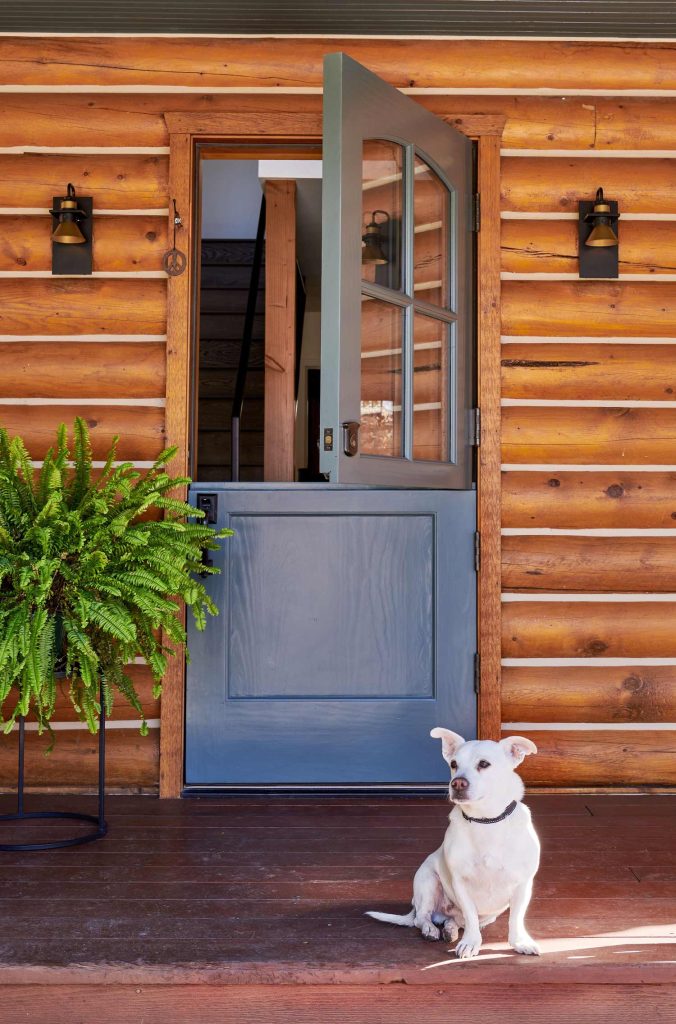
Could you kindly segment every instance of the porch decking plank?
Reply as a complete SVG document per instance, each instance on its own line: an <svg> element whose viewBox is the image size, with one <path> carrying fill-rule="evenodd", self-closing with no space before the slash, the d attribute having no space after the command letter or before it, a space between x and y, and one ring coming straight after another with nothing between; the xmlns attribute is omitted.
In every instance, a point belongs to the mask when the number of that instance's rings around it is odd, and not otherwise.
<svg viewBox="0 0 676 1024"><path fill-rule="evenodd" d="M0 855L6 873L0 883L2 1020L49 1020L74 1024L125 1024L145 1018L184 1022L196 1011L202 1024L357 1022L449 1021L450 1008L466 1022L517 1021L526 1012L534 1023L580 1019L601 1024L628 1016L640 993L643 1014L666 1021L675 997L676 856L669 831L676 811L676 797L533 796L528 799L545 849L527 922L544 949L542 958L519 957L506 946L507 915L485 930L483 954L475 961L457 961L445 943L424 943L415 930L390 927L363 917L366 908L403 911L409 901L413 871L442 836L449 808L442 796L410 799L338 798L197 800L164 803L148 798L110 798L110 837L89 847L43 854ZM59 803L58 798L41 797L35 804Z"/></svg>
<svg viewBox="0 0 676 1024"><path fill-rule="evenodd" d="M139 1019L160 1020L165 1024L184 1024L199 1005L199 1024L271 1024L317 1024L319 1006L325 1024L356 1024L368 1018L369 1024L393 1024L424 1019L427 1024L447 1024L452 1019L461 1019L466 1024L520 1024L525 1017L534 1024L551 1024L552 1020L583 1020L589 1024L614 1024L640 1002L642 1015L655 1021L664 1021L675 1011L674 993L666 986L653 986L648 992L642 986L580 986L572 991L564 986L551 986L547 1001L534 1001L529 986L512 986L498 991L488 986L475 986L466 993L451 985L422 992L398 985L376 989L364 985L339 990L330 986L314 986L310 989L281 986L256 986L220 988L194 985L127 987L116 989L114 1007L108 1002L109 991L103 986L80 987L72 985L50 988L50 1020L80 1024L138 1024ZM10 986L3 990L3 1004L13 1020L40 1021L35 1009L42 994L37 986ZM368 1004L368 1017L364 1016L364 1006Z"/></svg>

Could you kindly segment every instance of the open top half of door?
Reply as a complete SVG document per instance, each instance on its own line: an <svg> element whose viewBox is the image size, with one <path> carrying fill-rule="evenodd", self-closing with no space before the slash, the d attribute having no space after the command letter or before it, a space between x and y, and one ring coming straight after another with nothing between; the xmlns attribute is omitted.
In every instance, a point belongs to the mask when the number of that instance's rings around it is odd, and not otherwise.
<svg viewBox="0 0 676 1024"><path fill-rule="evenodd" d="M322 318L321 469L333 482L368 485L468 489L472 484L471 421L473 322L472 141L347 56L339 53L324 58Z"/></svg>

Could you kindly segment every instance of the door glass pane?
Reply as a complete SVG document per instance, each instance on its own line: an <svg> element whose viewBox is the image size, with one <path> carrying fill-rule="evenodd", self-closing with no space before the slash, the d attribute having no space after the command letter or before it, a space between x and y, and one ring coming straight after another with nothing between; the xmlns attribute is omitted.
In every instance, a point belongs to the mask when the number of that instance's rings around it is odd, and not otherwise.
<svg viewBox="0 0 676 1024"><path fill-rule="evenodd" d="M403 146L385 140L371 139L363 142L362 173L362 280L397 290L402 289L402 269L401 250L403 195Z"/></svg>
<svg viewBox="0 0 676 1024"><path fill-rule="evenodd" d="M413 459L430 461L447 461L450 457L450 433L449 428L450 382L452 378L452 349L449 342L452 325L416 312L414 319L413 426Z"/></svg>
<svg viewBox="0 0 676 1024"><path fill-rule="evenodd" d="M363 295L362 300L361 333L361 425L359 443L360 452L365 455L402 456L402 433L401 424L403 312L400 308Z"/></svg>
<svg viewBox="0 0 676 1024"><path fill-rule="evenodd" d="M449 308L451 304L450 289L449 245L450 239L450 193L447 187L425 161L416 155L415 161L414 186L414 290L416 299Z"/></svg>

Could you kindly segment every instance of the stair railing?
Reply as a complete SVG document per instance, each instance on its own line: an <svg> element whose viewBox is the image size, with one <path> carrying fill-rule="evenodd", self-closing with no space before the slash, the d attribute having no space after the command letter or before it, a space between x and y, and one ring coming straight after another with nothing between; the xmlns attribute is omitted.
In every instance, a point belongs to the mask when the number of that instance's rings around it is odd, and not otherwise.
<svg viewBox="0 0 676 1024"><path fill-rule="evenodd" d="M264 244L266 217L266 202L264 194L261 203L250 278L245 318L231 413L231 481L238 482L240 478L240 425L247 379L258 295Z"/></svg>

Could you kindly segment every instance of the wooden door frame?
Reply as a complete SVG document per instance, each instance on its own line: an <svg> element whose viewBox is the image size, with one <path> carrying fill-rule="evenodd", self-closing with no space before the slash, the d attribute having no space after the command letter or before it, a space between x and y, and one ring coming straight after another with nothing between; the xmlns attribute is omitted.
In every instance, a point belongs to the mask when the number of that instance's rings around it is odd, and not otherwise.
<svg viewBox="0 0 676 1024"><path fill-rule="evenodd" d="M477 250L477 391L483 431L478 456L477 527L481 534L481 560L477 582L477 643L480 660L480 681L478 701L478 737L499 740L501 727L501 658L500 359L500 144L506 118L501 115L436 115L478 143L478 189L481 196L481 220ZM211 113L165 112L170 144L169 175L170 238L173 233L173 199L183 221L177 233L177 247L188 255L188 268L182 275L168 278L166 427L167 443L178 447L174 470L181 475L187 475L190 420L190 368L195 280L192 268L199 233L195 196L197 142L241 143L244 150L261 143L322 143L322 113L266 111L263 99L259 111ZM185 660L179 653L170 661L163 687L160 732L160 797L180 797L184 781Z"/></svg>

